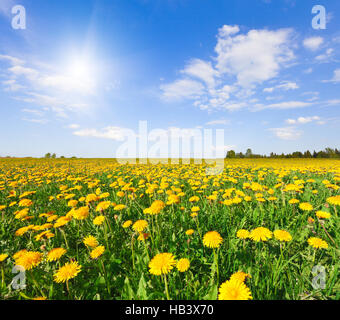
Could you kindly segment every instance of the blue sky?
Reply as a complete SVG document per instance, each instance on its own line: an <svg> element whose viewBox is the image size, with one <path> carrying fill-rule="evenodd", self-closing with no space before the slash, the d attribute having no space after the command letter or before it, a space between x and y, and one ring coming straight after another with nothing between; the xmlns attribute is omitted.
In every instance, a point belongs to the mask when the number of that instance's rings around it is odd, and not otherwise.
<svg viewBox="0 0 340 320"><path fill-rule="evenodd" d="M339 147L340 125L340 1L278 0L109 0L92 1L48 0L0 0L0 156L42 156L48 152L55 152L58 156L99 157L115 157L117 149L124 143L124 134L128 128L138 136L139 121L147 121L149 131L158 129L165 133L176 132L185 137L192 130L224 129L223 151L231 149L244 152L248 148L262 154L324 149L328 147ZM316 4L325 6L327 16L326 29L313 29L311 23L314 16L311 11ZM11 7L22 4L26 11L26 29L13 29Z"/></svg>

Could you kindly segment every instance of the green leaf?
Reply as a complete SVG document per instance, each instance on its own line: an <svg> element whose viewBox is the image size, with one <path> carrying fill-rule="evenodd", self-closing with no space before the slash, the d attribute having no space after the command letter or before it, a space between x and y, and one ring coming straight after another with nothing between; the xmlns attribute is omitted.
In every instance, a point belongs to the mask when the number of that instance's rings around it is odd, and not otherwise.
<svg viewBox="0 0 340 320"><path fill-rule="evenodd" d="M142 300L146 300L147 298L146 288L147 284L145 280L144 276L142 273L140 280L139 279L139 284L138 288L137 293L138 298Z"/></svg>
<svg viewBox="0 0 340 320"><path fill-rule="evenodd" d="M98 285L105 285L105 278L103 276L99 276L96 281L95 284Z"/></svg>
<svg viewBox="0 0 340 320"><path fill-rule="evenodd" d="M217 284L213 285L212 285L207 295L202 298L205 300L216 300L217 298L218 289Z"/></svg>
<svg viewBox="0 0 340 320"><path fill-rule="evenodd" d="M124 291L125 291L128 298L128 300L132 300L135 299L135 296L130 284L130 281L128 277L126 277L124 283Z"/></svg>

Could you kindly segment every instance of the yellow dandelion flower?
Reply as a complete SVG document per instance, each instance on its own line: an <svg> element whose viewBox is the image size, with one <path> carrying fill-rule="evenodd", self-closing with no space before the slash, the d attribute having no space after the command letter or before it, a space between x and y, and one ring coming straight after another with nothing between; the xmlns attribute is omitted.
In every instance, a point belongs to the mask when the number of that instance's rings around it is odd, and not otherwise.
<svg viewBox="0 0 340 320"><path fill-rule="evenodd" d="M176 264L176 262L175 258L172 253L161 253L159 254L158 254L150 261L149 266L149 272L154 275L161 275L169 273L173 268Z"/></svg>
<svg viewBox="0 0 340 320"><path fill-rule="evenodd" d="M72 200L68 201L68 206L71 207L76 207L78 203L78 201L76 200Z"/></svg>
<svg viewBox="0 0 340 320"><path fill-rule="evenodd" d="M176 269L177 267L178 271L183 272L187 271L189 269L190 265L190 261L186 258L182 258L179 260L178 261L176 265Z"/></svg>
<svg viewBox="0 0 340 320"><path fill-rule="evenodd" d="M83 240L83 242L85 245L93 248L98 246L98 240L93 236L92 235L85 237Z"/></svg>
<svg viewBox="0 0 340 320"><path fill-rule="evenodd" d="M159 214L164 207L166 206L164 202L160 200L155 200L151 205L149 209L150 209L148 213L152 215L153 214Z"/></svg>
<svg viewBox="0 0 340 320"><path fill-rule="evenodd" d="M35 267L41 263L43 255L41 254L43 253L32 251L26 251L16 259L16 265L18 265L22 266L25 270L29 270Z"/></svg>
<svg viewBox="0 0 340 320"><path fill-rule="evenodd" d="M300 209L304 211L311 211L313 210L313 206L310 204L306 202L302 203L300 203L299 206Z"/></svg>
<svg viewBox="0 0 340 320"><path fill-rule="evenodd" d="M99 225L103 224L104 220L105 222L105 217L101 215L93 219L93 224L95 225Z"/></svg>
<svg viewBox="0 0 340 320"><path fill-rule="evenodd" d="M123 204L119 204L115 206L114 209L116 211L120 211L124 209L125 208L127 207Z"/></svg>
<svg viewBox="0 0 340 320"><path fill-rule="evenodd" d="M272 238L272 232L268 229L263 227L259 227L251 231L249 236L252 240L257 241L266 241L271 238Z"/></svg>
<svg viewBox="0 0 340 320"><path fill-rule="evenodd" d="M329 212L321 211L320 210L316 212L316 216L319 218L324 219L328 219L332 216L331 215Z"/></svg>
<svg viewBox="0 0 340 320"><path fill-rule="evenodd" d="M89 208L88 206L84 206L82 207L81 207L77 209L73 212L73 217L77 220L82 220L86 219L89 215Z"/></svg>
<svg viewBox="0 0 340 320"><path fill-rule="evenodd" d="M247 279L245 278L251 278L251 275L246 273L242 271L239 271L231 275L230 279L231 281L235 280L239 280L239 281L243 282Z"/></svg>
<svg viewBox="0 0 340 320"><path fill-rule="evenodd" d="M148 224L149 223L145 220L138 220L133 224L132 229L138 232L142 232L147 228Z"/></svg>
<svg viewBox="0 0 340 320"><path fill-rule="evenodd" d="M72 261L70 262L65 264L64 266L60 267L54 275L54 281L58 283L65 282L77 276L80 271L81 273L81 265L79 265L77 261Z"/></svg>
<svg viewBox="0 0 340 320"><path fill-rule="evenodd" d="M105 251L105 247L103 246L97 246L97 247L93 249L90 253L90 255L92 259L96 259L101 256L104 252Z"/></svg>
<svg viewBox="0 0 340 320"><path fill-rule="evenodd" d="M337 196L328 197L326 200L329 204L336 206L340 206L340 195L335 195Z"/></svg>
<svg viewBox="0 0 340 320"><path fill-rule="evenodd" d="M48 254L47 255L47 261L49 261L50 262L59 260L67 251L63 248L55 248L51 250L50 250Z"/></svg>
<svg viewBox="0 0 340 320"><path fill-rule="evenodd" d="M27 207L32 205L33 204L32 200L28 199L23 199L19 201L19 206L23 207Z"/></svg>
<svg viewBox="0 0 340 320"><path fill-rule="evenodd" d="M191 235L195 232L194 231L193 229L189 229L185 232L186 234L186 235L190 236Z"/></svg>
<svg viewBox="0 0 340 320"><path fill-rule="evenodd" d="M237 231L236 236L240 239L245 239L249 238L250 234L250 232L249 231L244 229L241 229Z"/></svg>
<svg viewBox="0 0 340 320"><path fill-rule="evenodd" d="M326 248L324 249L328 248L328 246L327 242L319 238L315 237L312 237L308 239L308 244L314 248L316 249L321 248Z"/></svg>
<svg viewBox="0 0 340 320"><path fill-rule="evenodd" d="M99 211L103 211L110 207L111 203L110 201L104 201L100 202L97 206L96 209L97 213Z"/></svg>
<svg viewBox="0 0 340 320"><path fill-rule="evenodd" d="M281 241L288 242L292 240L292 237L289 232L288 232L284 230L275 230L274 232L274 236L277 240Z"/></svg>
<svg viewBox="0 0 340 320"><path fill-rule="evenodd" d="M233 280L229 280L221 284L220 288L219 289L218 300L248 300L252 299L252 296L249 288L241 281L237 279Z"/></svg>
<svg viewBox="0 0 340 320"><path fill-rule="evenodd" d="M124 227L122 228L127 228L131 226L132 222L131 220L128 220L124 222L122 226Z"/></svg>
<svg viewBox="0 0 340 320"><path fill-rule="evenodd" d="M8 256L8 254L2 253L4 254L0 254L0 263L4 261Z"/></svg>
<svg viewBox="0 0 340 320"><path fill-rule="evenodd" d="M220 234L216 231L210 231L205 234L203 238L203 242L204 246L211 248L218 248L222 242L223 240Z"/></svg>

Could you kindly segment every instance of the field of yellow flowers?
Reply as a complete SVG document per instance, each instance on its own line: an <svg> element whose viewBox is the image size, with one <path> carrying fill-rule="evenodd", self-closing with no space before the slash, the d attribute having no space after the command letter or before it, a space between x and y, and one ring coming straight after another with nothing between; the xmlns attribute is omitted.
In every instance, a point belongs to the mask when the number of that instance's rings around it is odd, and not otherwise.
<svg viewBox="0 0 340 320"><path fill-rule="evenodd" d="M340 221L338 216L340 207L340 161L334 160L254 159L226 160L223 173L218 175L205 175L205 165L185 164L158 164L120 165L113 159L0 159L0 299L155 299L225 300L302 299L340 299L339 269Z"/></svg>

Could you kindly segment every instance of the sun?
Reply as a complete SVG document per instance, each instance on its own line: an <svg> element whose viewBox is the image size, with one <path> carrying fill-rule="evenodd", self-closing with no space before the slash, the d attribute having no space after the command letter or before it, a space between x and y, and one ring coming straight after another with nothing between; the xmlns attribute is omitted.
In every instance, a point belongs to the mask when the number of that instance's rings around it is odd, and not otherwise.
<svg viewBox="0 0 340 320"><path fill-rule="evenodd" d="M68 76L73 79L78 79L78 80L91 78L91 76L92 72L90 63L85 60L75 60L71 63L70 64L68 70Z"/></svg>

